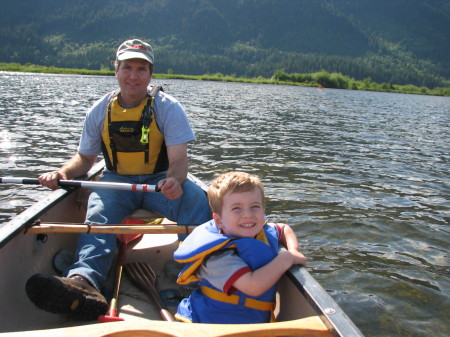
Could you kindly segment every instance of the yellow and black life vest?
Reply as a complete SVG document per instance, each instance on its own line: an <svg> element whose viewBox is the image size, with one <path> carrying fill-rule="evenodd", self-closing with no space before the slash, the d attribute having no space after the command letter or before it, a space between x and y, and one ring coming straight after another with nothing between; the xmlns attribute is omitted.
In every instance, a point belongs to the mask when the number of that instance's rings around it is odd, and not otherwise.
<svg viewBox="0 0 450 337"><path fill-rule="evenodd" d="M154 107L154 98L162 86L154 86L147 98L143 100L138 107L130 108L125 108L120 105L118 99L119 92L115 93L107 107L106 115L102 135L102 150L108 170L112 171L125 175L136 175L151 174L167 170L168 166L168 160L164 137L157 125Z"/></svg>

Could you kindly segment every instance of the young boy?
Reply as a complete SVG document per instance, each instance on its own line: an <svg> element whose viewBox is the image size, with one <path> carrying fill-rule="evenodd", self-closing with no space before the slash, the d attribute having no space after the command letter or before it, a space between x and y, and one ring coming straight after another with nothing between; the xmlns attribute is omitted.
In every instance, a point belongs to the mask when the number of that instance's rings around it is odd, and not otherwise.
<svg viewBox="0 0 450 337"><path fill-rule="evenodd" d="M280 277L294 264L306 265L306 257L298 251L298 241L294 232L288 225L267 223L265 219L264 188L258 177L242 172L230 172L217 176L207 193L214 219L195 229L180 246L174 254L175 260L187 264L180 274L177 283L182 284L199 281L199 287L188 297L179 304L176 317L179 321L202 323L265 323L270 322L275 303L276 286ZM287 249L278 253L279 242Z"/></svg>

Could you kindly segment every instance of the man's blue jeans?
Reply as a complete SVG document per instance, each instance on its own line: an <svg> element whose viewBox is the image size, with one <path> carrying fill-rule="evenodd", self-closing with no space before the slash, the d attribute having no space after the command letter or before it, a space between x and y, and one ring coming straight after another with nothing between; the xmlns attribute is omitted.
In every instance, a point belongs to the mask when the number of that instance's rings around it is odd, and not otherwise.
<svg viewBox="0 0 450 337"><path fill-rule="evenodd" d="M203 190L191 181L186 180L182 187L183 191L182 197L176 200L169 200L162 193L125 191L119 190L93 189L89 198L86 222L93 225L119 224L134 211L140 207L157 213L180 224L203 224L212 218L207 199ZM69 276L77 274L85 277L99 290L105 280L113 258L116 247L116 234L81 234L78 242L77 251L75 256L76 262L65 271L65 275ZM107 171L101 176L101 181L108 182L120 182L134 184L143 184L156 185L158 181L165 178L165 172L153 175L131 176L121 175Z"/></svg>

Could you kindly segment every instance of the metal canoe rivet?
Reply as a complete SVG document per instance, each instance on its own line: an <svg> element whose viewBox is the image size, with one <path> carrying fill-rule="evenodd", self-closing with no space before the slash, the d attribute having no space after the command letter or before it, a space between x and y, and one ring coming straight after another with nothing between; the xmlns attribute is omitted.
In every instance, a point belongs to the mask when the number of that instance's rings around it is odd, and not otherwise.
<svg viewBox="0 0 450 337"><path fill-rule="evenodd" d="M329 315L335 314L336 313L335 309L331 308L327 308L323 310L325 311L324 312Z"/></svg>

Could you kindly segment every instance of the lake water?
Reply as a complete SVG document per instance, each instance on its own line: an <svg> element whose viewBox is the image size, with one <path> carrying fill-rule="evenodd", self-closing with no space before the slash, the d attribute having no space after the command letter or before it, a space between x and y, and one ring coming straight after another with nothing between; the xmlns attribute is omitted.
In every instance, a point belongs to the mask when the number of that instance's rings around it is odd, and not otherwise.
<svg viewBox="0 0 450 337"><path fill-rule="evenodd" d="M187 112L197 137L189 149L191 172L208 182L218 173L229 170L242 170L260 175L265 185L267 197L267 214L272 221L288 223L295 229L312 274L341 306L366 336L448 336L450 323L449 221L450 217L450 98L367 92L266 85L170 80L156 80L171 94L180 100ZM55 169L65 162L76 150L85 113L88 107L104 93L117 87L114 77L48 75L2 72L0 76L0 176L36 177L43 172ZM0 225L38 200L50 190L34 186L0 185Z"/></svg>

